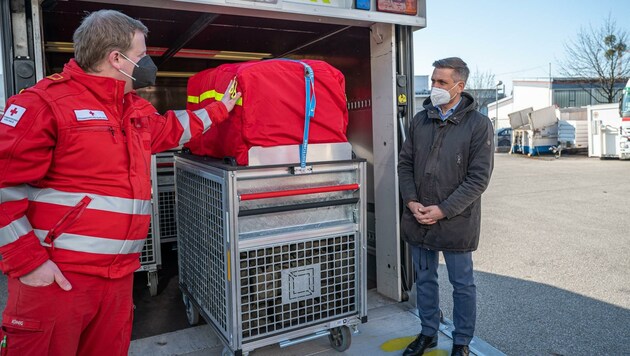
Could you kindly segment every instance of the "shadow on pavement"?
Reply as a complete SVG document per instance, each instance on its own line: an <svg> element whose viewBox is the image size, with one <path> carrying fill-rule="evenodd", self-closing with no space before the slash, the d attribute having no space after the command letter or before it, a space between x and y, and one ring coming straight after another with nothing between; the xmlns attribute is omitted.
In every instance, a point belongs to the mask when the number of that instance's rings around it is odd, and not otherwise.
<svg viewBox="0 0 630 356"><path fill-rule="evenodd" d="M626 354L630 337L630 310L545 284L493 274L475 271L478 299L476 336L480 338L508 355L615 355ZM441 303L445 316L452 320L451 288L447 278L446 266L440 265ZM630 287L626 292L630 299Z"/></svg>

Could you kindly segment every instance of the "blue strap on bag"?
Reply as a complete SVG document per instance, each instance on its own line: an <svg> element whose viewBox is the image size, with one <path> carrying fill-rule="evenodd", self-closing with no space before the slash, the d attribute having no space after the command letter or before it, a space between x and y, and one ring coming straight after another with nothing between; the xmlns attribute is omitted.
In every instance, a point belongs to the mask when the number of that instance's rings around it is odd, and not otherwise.
<svg viewBox="0 0 630 356"><path fill-rule="evenodd" d="M285 59L280 59L295 62L302 64L304 66L305 86L305 92L306 96L305 105L305 123L304 128L303 141L300 147L300 166L303 170L306 166L306 161L308 145L308 141L310 121L314 116L316 105L316 99L314 85L314 73L311 67L305 63L297 60Z"/></svg>

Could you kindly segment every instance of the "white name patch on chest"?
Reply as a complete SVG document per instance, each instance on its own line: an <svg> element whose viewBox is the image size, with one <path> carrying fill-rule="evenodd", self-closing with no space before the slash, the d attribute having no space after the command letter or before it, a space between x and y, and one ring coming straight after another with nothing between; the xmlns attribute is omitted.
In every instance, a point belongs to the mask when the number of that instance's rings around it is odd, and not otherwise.
<svg viewBox="0 0 630 356"><path fill-rule="evenodd" d="M97 110L92 110L86 109L88 110L74 110L77 121L99 120L108 120L107 116L106 115L103 111Z"/></svg>

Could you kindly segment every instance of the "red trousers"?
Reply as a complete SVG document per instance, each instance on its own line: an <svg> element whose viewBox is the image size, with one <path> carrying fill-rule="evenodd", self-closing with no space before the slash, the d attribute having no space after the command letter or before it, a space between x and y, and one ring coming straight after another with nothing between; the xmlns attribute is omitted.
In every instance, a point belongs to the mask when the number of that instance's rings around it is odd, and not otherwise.
<svg viewBox="0 0 630 356"><path fill-rule="evenodd" d="M39 356L102 355L112 356L128 354L133 318L133 274L119 279L107 279L99 277L67 272L63 273L73 286L70 291L64 291L55 283L45 287L32 287L22 284L18 279L8 278L8 298L6 308L2 316L2 338L7 342L0 345L1 355Z"/></svg>

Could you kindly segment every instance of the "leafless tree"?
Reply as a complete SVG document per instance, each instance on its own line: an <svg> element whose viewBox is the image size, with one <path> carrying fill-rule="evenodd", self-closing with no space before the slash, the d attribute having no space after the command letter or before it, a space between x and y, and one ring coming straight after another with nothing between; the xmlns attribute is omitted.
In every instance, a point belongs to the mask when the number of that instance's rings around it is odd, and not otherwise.
<svg viewBox="0 0 630 356"><path fill-rule="evenodd" d="M621 28L617 27L616 22L609 16L599 28L595 28L591 25L587 28L581 28L575 39L564 44L566 59L559 64L561 75L576 79L577 84L585 90L594 99L598 102L613 103L624 85L614 85L624 83L630 75L630 54L627 47L628 39L628 33Z"/></svg>
<svg viewBox="0 0 630 356"><path fill-rule="evenodd" d="M481 73L477 67L474 72L469 77L466 86L466 91L472 95L480 108L486 107L490 103L496 100L497 81L495 79L495 75L490 71L482 72Z"/></svg>

